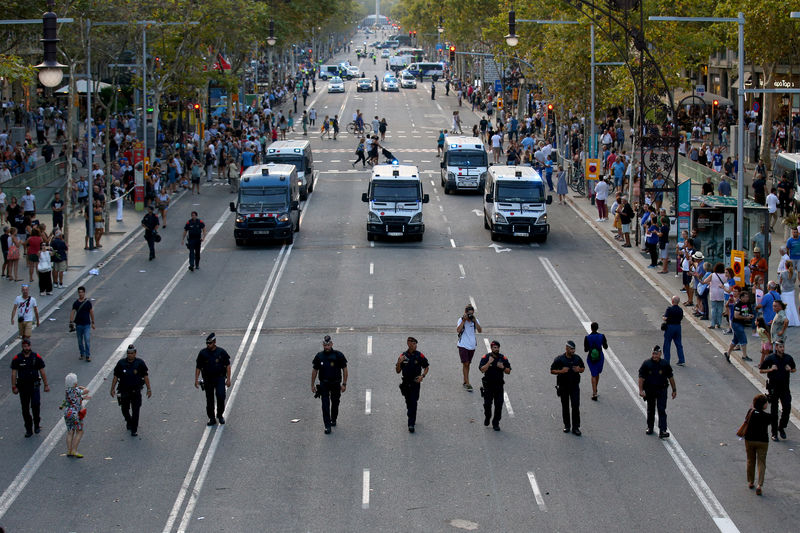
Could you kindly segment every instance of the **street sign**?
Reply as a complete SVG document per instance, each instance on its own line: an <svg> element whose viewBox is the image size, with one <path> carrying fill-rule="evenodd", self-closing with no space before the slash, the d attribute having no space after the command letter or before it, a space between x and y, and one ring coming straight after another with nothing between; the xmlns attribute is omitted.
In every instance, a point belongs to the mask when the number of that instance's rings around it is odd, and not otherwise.
<svg viewBox="0 0 800 533"><path fill-rule="evenodd" d="M501 80L497 79L494 82L494 90L497 94L498 93L502 91L502 84Z"/></svg>
<svg viewBox="0 0 800 533"><path fill-rule="evenodd" d="M731 267L734 273L734 279L737 286L742 287L745 285L744 275L744 271L745 251L731 250Z"/></svg>
<svg viewBox="0 0 800 533"><path fill-rule="evenodd" d="M436 46L436 50L438 51L442 51L444 49L444 45L441 43L437 43Z"/></svg>
<svg viewBox="0 0 800 533"><path fill-rule="evenodd" d="M705 85L697 85L695 88L695 93L700 96L702 97L705 94L706 90Z"/></svg>
<svg viewBox="0 0 800 533"><path fill-rule="evenodd" d="M757 113L758 113L760 109L760 105L758 101L754 101L752 105L752 110Z"/></svg>
<svg viewBox="0 0 800 533"><path fill-rule="evenodd" d="M586 159L585 165L585 172L586 180L598 180L600 171L601 163L600 159Z"/></svg>

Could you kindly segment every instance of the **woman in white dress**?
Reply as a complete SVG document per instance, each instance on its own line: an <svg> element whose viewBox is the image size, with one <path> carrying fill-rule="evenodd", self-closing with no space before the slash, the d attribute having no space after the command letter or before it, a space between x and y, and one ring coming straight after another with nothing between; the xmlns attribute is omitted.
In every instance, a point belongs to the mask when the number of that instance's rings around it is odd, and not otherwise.
<svg viewBox="0 0 800 533"><path fill-rule="evenodd" d="M785 311L788 319L790 327L800 326L800 318L794 296L794 287L797 280L797 274L794 268L793 261L787 260L785 263L785 270L779 274L779 282L781 286L781 301L785 303L786 307Z"/></svg>

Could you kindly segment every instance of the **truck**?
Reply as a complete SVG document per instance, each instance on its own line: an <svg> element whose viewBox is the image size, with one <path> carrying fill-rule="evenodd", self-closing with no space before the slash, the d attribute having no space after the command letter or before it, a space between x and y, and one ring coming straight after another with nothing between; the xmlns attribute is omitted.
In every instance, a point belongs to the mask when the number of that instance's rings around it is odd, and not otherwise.
<svg viewBox="0 0 800 533"><path fill-rule="evenodd" d="M445 140L445 148L441 166L441 184L446 194L463 190L482 193L484 189L488 166L488 157L483 142L477 137L446 135Z"/></svg>
<svg viewBox="0 0 800 533"><path fill-rule="evenodd" d="M547 205L552 204L552 195L545 196L545 185L539 173L530 166L507 166L495 165L488 168L486 180L483 212L484 228L490 230L491 239L496 242L503 236L523 238L546 242L550 228L547 220Z"/></svg>
<svg viewBox="0 0 800 533"><path fill-rule="evenodd" d="M235 214L234 237L237 246L242 246L252 241L265 241L282 240L289 244L294 243L294 233L300 230L300 213L299 182L296 169L293 165L269 163L249 167L242 173L236 202L230 202L229 208Z"/></svg>
<svg viewBox="0 0 800 533"><path fill-rule="evenodd" d="M374 165L367 192L362 193L362 201L369 204L367 224L367 241L374 241L378 236L392 237L409 237L417 241L422 241L425 228L422 208L424 204L429 202L429 194L424 194L418 168L412 165L401 165L396 163Z"/></svg>

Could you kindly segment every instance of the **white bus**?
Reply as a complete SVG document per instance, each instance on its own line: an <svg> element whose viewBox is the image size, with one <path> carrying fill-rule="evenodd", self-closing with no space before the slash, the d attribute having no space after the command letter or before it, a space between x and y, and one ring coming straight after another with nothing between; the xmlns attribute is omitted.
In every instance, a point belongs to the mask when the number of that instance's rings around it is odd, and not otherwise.
<svg viewBox="0 0 800 533"><path fill-rule="evenodd" d="M417 63L412 63L406 67L406 70L418 78L430 78L435 81L444 76L444 63L424 62L415 62Z"/></svg>

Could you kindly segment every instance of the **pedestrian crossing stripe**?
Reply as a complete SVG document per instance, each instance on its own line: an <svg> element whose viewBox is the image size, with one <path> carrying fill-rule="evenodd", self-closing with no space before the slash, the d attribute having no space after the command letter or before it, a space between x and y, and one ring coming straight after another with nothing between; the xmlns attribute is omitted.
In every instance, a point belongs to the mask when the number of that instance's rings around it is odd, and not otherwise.
<svg viewBox="0 0 800 533"><path fill-rule="evenodd" d="M438 151L436 149L428 148L409 149L401 148L392 148L390 151L395 154L400 153L434 153ZM323 153L352 153L353 150L349 148L341 149L342 148L330 149L326 149L315 149L314 153L318 154Z"/></svg>

